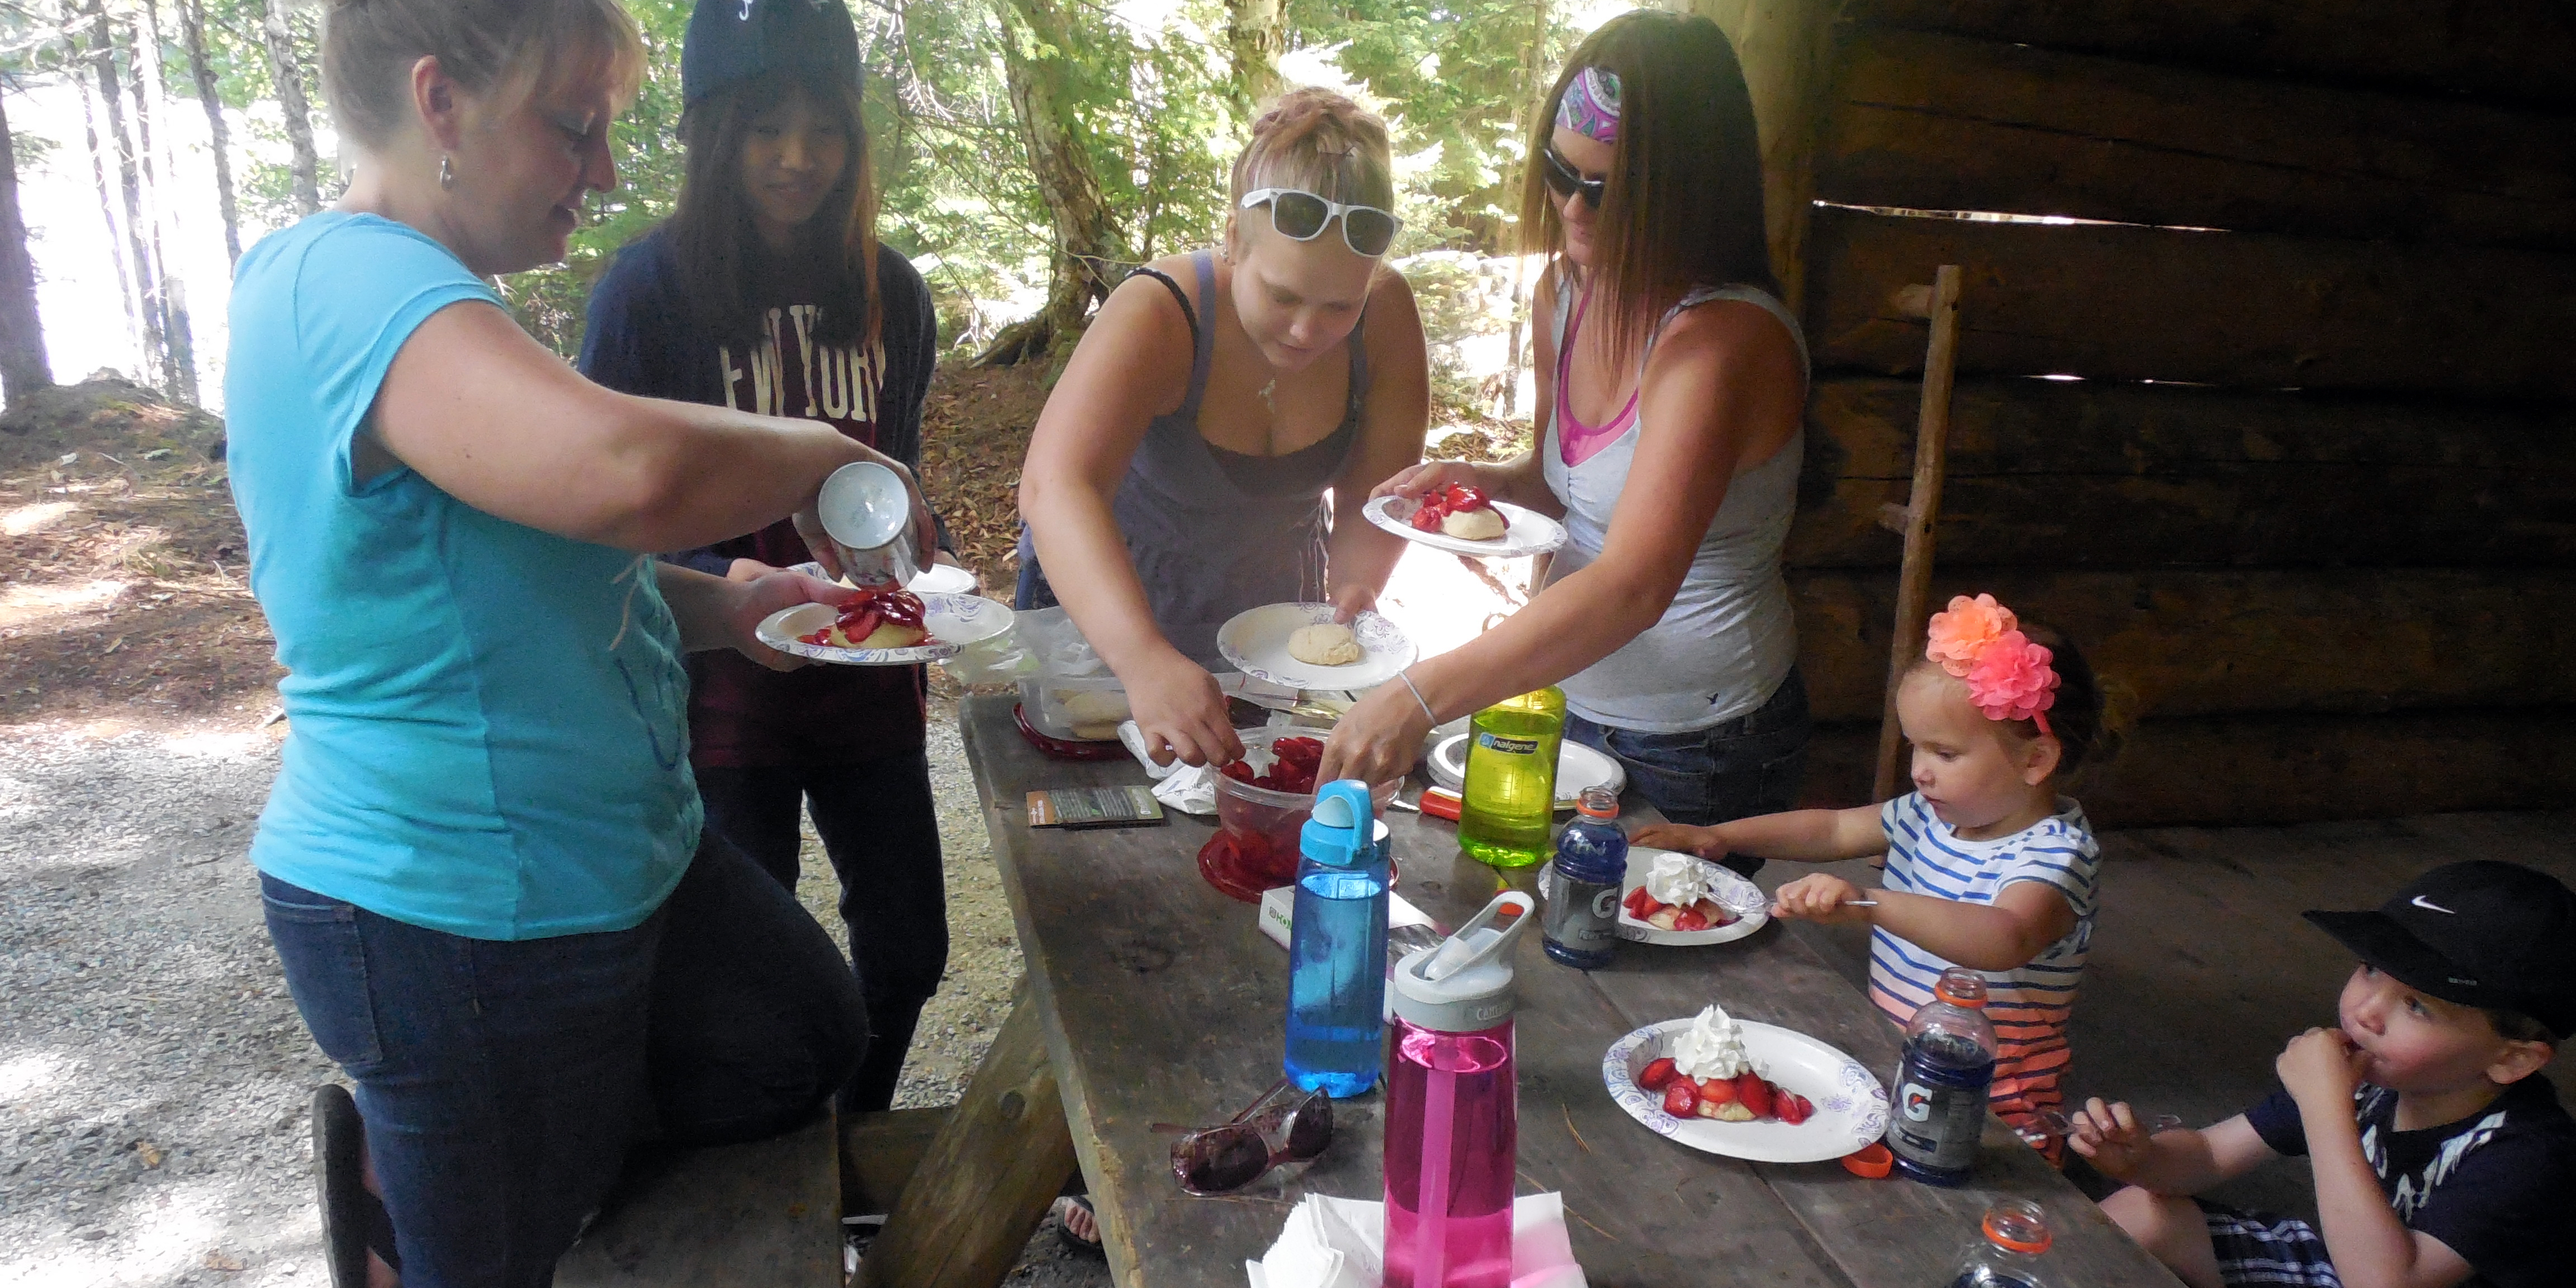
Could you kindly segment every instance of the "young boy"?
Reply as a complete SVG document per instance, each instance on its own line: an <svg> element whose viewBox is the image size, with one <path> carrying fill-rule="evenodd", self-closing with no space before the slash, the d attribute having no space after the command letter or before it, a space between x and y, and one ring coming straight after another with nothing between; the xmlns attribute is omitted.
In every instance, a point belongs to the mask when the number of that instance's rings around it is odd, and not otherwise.
<svg viewBox="0 0 2576 1288"><path fill-rule="evenodd" d="M2569 1283L2567 1225L2576 1208L2576 1126L2540 1072L2576 1025L2576 892L2547 875L2506 862L2480 861L2443 866L2411 882L2375 912L2306 912L2361 961L2340 995L2338 1028L2311 1030L2291 1042L2275 1064L2283 1087L2247 1112L2208 1129L2142 1133L2128 1106L2089 1102L2069 1142L2104 1173L2131 1185L2102 1204L2108 1214L2190 1285L2316 1285L2325 1288L2532 1288ZM2319 1225L2225 1208L2188 1197L2282 1155L2310 1154L2320 1214Z"/></svg>

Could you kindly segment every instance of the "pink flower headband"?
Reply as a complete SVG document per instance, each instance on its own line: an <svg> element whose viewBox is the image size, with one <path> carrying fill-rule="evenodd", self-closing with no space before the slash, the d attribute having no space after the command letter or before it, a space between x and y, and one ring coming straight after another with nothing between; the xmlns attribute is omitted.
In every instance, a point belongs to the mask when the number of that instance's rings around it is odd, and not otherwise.
<svg viewBox="0 0 2576 1288"><path fill-rule="evenodd" d="M2052 666L2053 651L2028 639L2013 613L1987 594L1953 597L1946 610L1930 617L1926 657L1968 685L1971 702L1989 719L2000 721L2033 720L2042 734L2054 735L2044 712L2053 707L2061 679Z"/></svg>
<svg viewBox="0 0 2576 1288"><path fill-rule="evenodd" d="M1621 85L1617 75L1601 67L1585 67L1567 86L1560 102L1555 124L1601 143L1614 144L1618 136L1621 111Z"/></svg>

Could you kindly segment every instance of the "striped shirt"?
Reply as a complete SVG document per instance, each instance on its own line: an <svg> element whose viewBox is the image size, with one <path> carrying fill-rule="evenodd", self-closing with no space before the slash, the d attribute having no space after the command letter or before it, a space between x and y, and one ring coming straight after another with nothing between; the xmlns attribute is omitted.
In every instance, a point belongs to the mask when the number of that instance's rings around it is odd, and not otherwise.
<svg viewBox="0 0 2576 1288"><path fill-rule="evenodd" d="M2037 1111L2061 1103L2060 1082L2072 1058L2065 1033L2098 916L2099 849L2080 806L2071 798L2058 797L2056 814L2010 836L1980 842L1959 838L1916 793L1887 801L1880 815L1889 844L1884 888L1971 904L1991 904L2002 891L2015 884L2039 881L2063 893L2076 916L2074 928L2027 964L2014 970L1981 972L1988 988L1985 1014L1996 1030L1999 1056L1991 1100L1998 1114L2033 1140ZM1870 993L1873 1003L1898 1024L1908 1023L1951 963L1883 929L1872 930Z"/></svg>

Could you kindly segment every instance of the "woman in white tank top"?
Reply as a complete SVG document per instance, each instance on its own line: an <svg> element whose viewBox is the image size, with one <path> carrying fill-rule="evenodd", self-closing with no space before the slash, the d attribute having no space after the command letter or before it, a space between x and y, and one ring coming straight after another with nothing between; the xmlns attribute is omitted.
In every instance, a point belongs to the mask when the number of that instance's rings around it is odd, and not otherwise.
<svg viewBox="0 0 2576 1288"><path fill-rule="evenodd" d="M1576 50L1539 119L1549 125L1531 144L1521 223L1529 249L1552 257L1537 296L1539 437L1535 451L1503 464L1424 463L1377 489L1412 496L1456 482L1564 519L1570 535L1541 594L1469 646L1414 664L1404 680L1371 693L1340 723L1324 755L1323 774L1377 781L1410 766L1430 725L1549 684L1562 684L1569 704L1568 735L1620 756L1635 787L1671 818L1705 824L1789 806L1810 728L1779 556L1795 501L1808 366L1802 336L1770 285L1755 124L1741 69L1723 32L1706 18L1640 9L1606 23Z"/></svg>

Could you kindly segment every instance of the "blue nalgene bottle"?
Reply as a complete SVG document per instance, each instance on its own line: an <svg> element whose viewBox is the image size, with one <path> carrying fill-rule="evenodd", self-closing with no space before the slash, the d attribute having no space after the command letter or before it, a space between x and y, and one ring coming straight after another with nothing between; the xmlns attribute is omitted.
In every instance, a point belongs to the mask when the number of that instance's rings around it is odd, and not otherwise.
<svg viewBox="0 0 2576 1288"><path fill-rule="evenodd" d="M1907 1027L1886 1140L1899 1169L1918 1181L1945 1186L1963 1185L1971 1171L1982 1131L1998 1052L1994 1032L1983 1012L1986 982L1978 973L1954 966L1944 971L1935 988L1935 1000L1919 1009Z"/></svg>
<svg viewBox="0 0 2576 1288"><path fill-rule="evenodd" d="M1301 831L1301 852L1291 923L1291 974L1284 1071L1300 1088L1342 1098L1363 1093L1374 1087L1380 1072L1388 926L1389 850L1386 825L1374 820L1367 786L1355 780L1340 780L1319 787L1312 815Z"/></svg>
<svg viewBox="0 0 2576 1288"><path fill-rule="evenodd" d="M1588 971L1609 966L1615 954L1617 921L1627 868L1628 841L1617 822L1617 795L1603 787L1585 788L1578 803L1578 817L1560 833L1546 904L1542 912L1543 948L1547 956L1558 963Z"/></svg>

